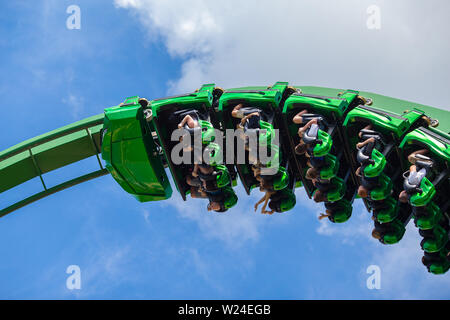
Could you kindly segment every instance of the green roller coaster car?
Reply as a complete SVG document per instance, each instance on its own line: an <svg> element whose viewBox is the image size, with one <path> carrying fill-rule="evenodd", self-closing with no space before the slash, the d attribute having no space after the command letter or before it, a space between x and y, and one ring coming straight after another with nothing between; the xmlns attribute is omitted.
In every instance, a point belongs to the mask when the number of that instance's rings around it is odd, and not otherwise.
<svg viewBox="0 0 450 320"><path fill-rule="evenodd" d="M422 111L418 110L407 111L401 115L380 109L366 106L359 106L349 112L344 122L345 127L355 124L361 121L373 124L377 131L378 131L385 135L389 136L394 135L394 137L399 138L406 133L413 123L414 123L422 117L424 113ZM355 136L356 137L349 137L355 141L359 137Z"/></svg>
<svg viewBox="0 0 450 320"><path fill-rule="evenodd" d="M420 217L416 217L414 222L417 228L424 230L432 229L442 218L442 213L439 207L434 202L430 202L425 208L426 212L427 210L427 215L421 215Z"/></svg>
<svg viewBox="0 0 450 320"><path fill-rule="evenodd" d="M202 135L202 142L203 144L207 144L213 142L215 139L215 130L213 126L210 122L203 120L199 119L198 122L202 130L201 137Z"/></svg>
<svg viewBox="0 0 450 320"><path fill-rule="evenodd" d="M261 146L268 146L268 149L275 149L279 152L279 149L270 144L273 140L274 134L275 113L282 98L280 90L272 88L262 87L252 87L250 88L242 88L225 90L218 101L216 112L217 118L220 125L223 130L227 129L231 129L235 130L240 122L240 119L232 117L231 113L235 105L242 104L247 107L257 108L263 111L263 120L259 122L262 130L258 130L260 133L258 140ZM236 168L247 194L250 194L250 190L259 185L259 183L254 176L250 165L246 164L237 164ZM281 158L279 153L275 153L273 161L266 166L279 166ZM235 160L237 163L237 156L235 152Z"/></svg>
<svg viewBox="0 0 450 320"><path fill-rule="evenodd" d="M273 189L277 191L280 190L284 189L288 186L289 182L289 176L287 172L286 168L280 166L278 173L273 182Z"/></svg>
<svg viewBox="0 0 450 320"><path fill-rule="evenodd" d="M437 275L438 274L443 274L447 272L450 268L450 261L446 260L448 261L443 260L442 262L436 262L430 265L430 272Z"/></svg>
<svg viewBox="0 0 450 320"><path fill-rule="evenodd" d="M397 205L397 201L393 199L395 198L390 197L384 200L386 203L388 208L380 210L376 213L376 220L381 223L387 223L393 221L398 215L399 208Z"/></svg>
<svg viewBox="0 0 450 320"><path fill-rule="evenodd" d="M265 121L261 120L259 121L261 129L259 132L258 142L260 146L270 146L272 143L275 136L275 133L273 125Z"/></svg>
<svg viewBox="0 0 450 320"><path fill-rule="evenodd" d="M224 199L224 208L229 209L233 207L237 204L238 198L234 191L233 190L230 186L227 186L222 189L222 190L225 196Z"/></svg>
<svg viewBox="0 0 450 320"><path fill-rule="evenodd" d="M391 230L385 234L382 238L382 242L385 244L395 244L399 242L403 237L406 230L402 222L397 219L394 220L388 224L390 224L390 228Z"/></svg>
<svg viewBox="0 0 450 320"><path fill-rule="evenodd" d="M446 244L449 240L448 235L448 231L438 224L432 229L426 231L431 231L431 233L427 234L421 242L421 246L424 251L432 253L441 250Z"/></svg>
<svg viewBox="0 0 450 320"><path fill-rule="evenodd" d="M221 163L222 154L229 150L214 130L235 129L239 119L231 117L231 110L238 104L260 109L262 118L257 129L259 145L266 145L274 157L266 166L277 169L272 184L281 199L274 197L271 209L281 212L291 210L296 202L294 187L304 186L310 198L315 189L312 180L307 179L308 163L317 169L321 180L329 180L333 184L325 203L331 222L342 223L350 218L355 191L361 182L355 171L359 166L356 156L356 144L361 141L358 134L364 127L380 135L379 148L370 155L374 162L361 173L370 187L370 178L380 178L381 186L370 193L364 200L369 209L383 208L374 212L375 224L374 237L387 244L397 243L403 236L412 214L423 238L421 245L425 252L426 266L431 273L444 273L450 268L448 236L450 180L450 118L448 112L406 101L387 97L368 92L304 86L291 87L285 82L279 82L271 87L264 86L229 89L225 91L212 84L204 85L194 93L148 101L132 96L119 106L105 109L104 113L55 130L23 142L0 153L0 194L32 179L40 179L44 189L1 210L0 217L26 205L72 186L110 173L122 188L141 201L163 200L170 198L172 192L165 168L169 169L177 189L184 199L191 189L186 179L193 169L191 163L172 163L171 153L180 140L172 141L170 136L184 116L192 115L201 127L187 128L190 134L201 131L202 150L209 149L216 182L219 192L209 196L221 203L221 208L228 209L236 205L238 199L232 187L236 184L235 174L237 170L247 192L259 184L251 169L250 154L246 149L246 164ZM299 125L293 122L293 116L306 109L309 116L320 118L319 144L314 145L313 157L323 157L327 160L307 158L302 152L295 154L295 147L301 142L298 133ZM409 170L408 155L425 148L432 165L421 183L419 192L406 197L401 173ZM92 156L97 157L100 169L51 187L44 182L47 173ZM273 144L276 130L280 131L280 145ZM320 187L326 193L328 185L322 181Z"/></svg>
<svg viewBox="0 0 450 320"><path fill-rule="evenodd" d="M230 185L231 184L231 180L230 175L225 165L217 165L215 166L214 167L215 171L217 171L216 181L218 189L219 188L223 188Z"/></svg>
<svg viewBox="0 0 450 320"><path fill-rule="evenodd" d="M102 144L102 157L106 163L106 167L113 177L124 190L132 194L141 202L167 199L171 197L172 192L158 149L152 137L151 130L143 111L143 108L139 102L139 97L131 97L126 99L124 103L115 107L105 109L105 115Z"/></svg>
<svg viewBox="0 0 450 320"><path fill-rule="evenodd" d="M314 146L313 151L313 156L316 157L320 157L325 156L330 152L332 145L333 142L329 134L324 131L319 129L318 132L318 143Z"/></svg>
<svg viewBox="0 0 450 320"><path fill-rule="evenodd" d="M289 188L285 188L277 192L281 192L284 196L279 207L277 211L280 212L286 212L290 210L295 206L296 202L296 197L293 191Z"/></svg>
<svg viewBox="0 0 450 320"><path fill-rule="evenodd" d="M375 148L372 150L371 159L375 162L372 164L370 164L365 167L363 172L364 176L369 177L376 177L380 175L383 171L386 165L386 160L383 154L376 149Z"/></svg>
<svg viewBox="0 0 450 320"><path fill-rule="evenodd" d="M434 274L443 274L447 272L450 268L450 259L448 255L450 251L446 248L442 248L439 252L437 257L435 257L429 266L429 272L433 273Z"/></svg>
<svg viewBox="0 0 450 320"><path fill-rule="evenodd" d="M421 147L426 146L426 148L430 150L433 155L433 158L437 159L441 159L445 162L450 162L450 135L432 128L427 128L421 127L408 133L404 138L399 146L400 149L404 150L412 146L416 145ZM443 119L447 119L450 117L448 115Z"/></svg>
<svg viewBox="0 0 450 320"><path fill-rule="evenodd" d="M339 167L339 163L334 155L328 153L325 157L325 161L328 165L325 167L320 169L320 178L326 180L333 179L331 178L335 177L338 171Z"/></svg>
<svg viewBox="0 0 450 320"><path fill-rule="evenodd" d="M393 187L392 180L385 174L383 173L378 177L379 181L379 187L376 188L370 191L369 196L372 200L383 200L390 196L392 192L392 185Z"/></svg>
<svg viewBox="0 0 450 320"><path fill-rule="evenodd" d="M160 99L150 101L148 108L151 108L152 114L151 124L156 133L159 142L164 152L164 156L174 179L175 185L185 201L190 188L185 179L189 174L192 165L186 164L176 165L172 162L171 155L171 150L178 141L172 141L171 135L184 115L190 114L195 114L202 131L202 144L206 147L212 149L210 155L213 159L208 159L213 163L221 164L221 149L213 142L216 138L214 135L214 114L213 110L214 94L216 88L214 84L206 84L195 92L187 94Z"/></svg>
<svg viewBox="0 0 450 320"><path fill-rule="evenodd" d="M343 223L347 221L351 217L352 211L352 207L351 202L346 199L342 199L336 202L338 207L336 208L331 216L329 216L329 220L335 223ZM325 206L327 207L327 203Z"/></svg>
<svg viewBox="0 0 450 320"><path fill-rule="evenodd" d="M319 88L307 87L300 87L298 91L291 94L284 102L282 114L282 120L284 124L284 147L289 156L289 161L296 175L296 179L301 180L310 198L312 196L315 189L311 181L305 176L308 169L308 159L302 155L298 155L294 152L296 147L300 142L300 138L298 135L299 124L293 122L294 117L300 112L306 110L307 114L316 115L320 118L321 129L318 133L318 139L322 139L321 143L316 145L313 152L313 156L331 155L336 156L337 167L329 166L320 169L320 178L325 180L333 178L335 176L345 177L347 173L349 155L346 148L342 148L344 144L341 126L347 112L362 102L357 91L351 90L347 90L343 92L339 90L320 90ZM348 199L352 199L351 192L357 187L352 179L345 179L348 186Z"/></svg>
<svg viewBox="0 0 450 320"><path fill-rule="evenodd" d="M413 206L419 207L427 205L433 198L435 196L436 192L434 185L425 177L421 180L420 186L421 192L414 193L410 198L410 204Z"/></svg>
<svg viewBox="0 0 450 320"><path fill-rule="evenodd" d="M326 201L329 202L335 202L340 200L344 197L346 189L346 186L343 179L338 177L335 177L330 180L330 183L334 186L331 190L327 192L327 197ZM318 190L315 190L313 194L314 195Z"/></svg>

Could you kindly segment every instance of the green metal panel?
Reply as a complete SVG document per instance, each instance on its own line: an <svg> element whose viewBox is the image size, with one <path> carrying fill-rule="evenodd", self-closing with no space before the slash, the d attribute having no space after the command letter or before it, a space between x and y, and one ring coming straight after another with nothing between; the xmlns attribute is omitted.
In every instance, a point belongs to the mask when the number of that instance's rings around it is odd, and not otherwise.
<svg viewBox="0 0 450 320"><path fill-rule="evenodd" d="M339 173L341 177L346 177L350 156L345 148L342 148L343 140L341 129L341 125L344 119L344 115L353 107L360 102L362 102L358 95L358 91L350 90L330 90L322 87L318 92L316 88L306 87L300 87L301 92L296 92L289 96L284 103L282 111L282 116L284 127L287 132L285 145L289 146L289 153L294 166L298 172L308 195L311 197L315 188L310 180L305 179L305 175L308 168L306 157L296 156L295 151L295 147L300 141L298 134L299 125L293 123L292 119L300 110L307 109L309 113L320 114L330 125L329 132L333 137L333 151L337 156L343 149L344 153L341 156L342 165ZM349 188L347 197L350 202L353 200L354 195L352 191L355 188Z"/></svg>
<svg viewBox="0 0 450 320"><path fill-rule="evenodd" d="M104 134L102 146L102 157L107 163L106 167L113 177L121 186L124 190L134 195L140 202L162 200L170 198L172 190L156 145L153 139L151 128L144 115L143 108L138 101L139 97L132 97L125 100L124 104L111 108L105 109L105 113Z"/></svg>
<svg viewBox="0 0 450 320"><path fill-rule="evenodd" d="M44 174L78 161L98 154L100 149L100 131L103 125L103 115L98 115L77 122L31 139L10 148L0 153L0 193L10 189L36 177L40 177L44 190L30 197L8 207L0 211L0 217L25 205L71 186L107 173L102 166L99 157L98 159L100 170L93 173L72 180L51 188L47 189L43 175Z"/></svg>
<svg viewBox="0 0 450 320"><path fill-rule="evenodd" d="M44 198L55 193L76 185L86 182L95 178L103 176L108 174L108 170L103 169L93 172L62 183L26 198L5 208L0 210L0 218L6 215L27 205Z"/></svg>
<svg viewBox="0 0 450 320"><path fill-rule="evenodd" d="M401 114L401 115L366 106L359 106L348 113L343 126L350 126L356 123L360 123L365 120L373 124L375 130L388 135L394 134L396 138L399 138L407 132L416 120L417 121L423 114L423 112L418 110L412 110Z"/></svg>
<svg viewBox="0 0 450 320"><path fill-rule="evenodd" d="M440 136L432 133L434 132L423 128L419 128L407 134L401 142L400 147L402 150L411 145L416 144L420 146L425 146L437 157L441 159L450 163L450 139L447 139L444 135Z"/></svg>
<svg viewBox="0 0 450 320"><path fill-rule="evenodd" d="M99 134L103 121L103 115L98 115L55 130L48 133L26 141L10 148L0 153L0 193L40 175L51 171L94 155L98 154L100 149Z"/></svg>

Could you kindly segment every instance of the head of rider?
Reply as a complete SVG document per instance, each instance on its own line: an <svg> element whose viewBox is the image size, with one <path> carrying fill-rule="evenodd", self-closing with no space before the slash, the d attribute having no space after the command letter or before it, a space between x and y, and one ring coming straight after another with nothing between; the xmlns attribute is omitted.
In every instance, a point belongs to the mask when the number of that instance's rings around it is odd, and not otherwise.
<svg viewBox="0 0 450 320"><path fill-rule="evenodd" d="M223 203L216 201L210 201L210 202L207 207L207 210L209 211L224 212L228 210L225 208Z"/></svg>

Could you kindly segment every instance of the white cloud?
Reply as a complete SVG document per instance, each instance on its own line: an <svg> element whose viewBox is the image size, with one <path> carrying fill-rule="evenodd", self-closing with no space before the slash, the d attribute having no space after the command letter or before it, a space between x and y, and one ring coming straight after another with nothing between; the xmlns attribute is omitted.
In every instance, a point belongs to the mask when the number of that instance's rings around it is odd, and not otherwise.
<svg viewBox="0 0 450 320"><path fill-rule="evenodd" d="M450 66L446 57L450 55L450 46L443 31L450 27L446 14L449 5L448 1L435 1L432 8L426 3L415 2L414 6L406 1L376 1L381 11L381 30L369 30L366 26L367 15L366 8L374 2L350 0L337 2L332 0L316 1L243 1L231 0L222 2L201 0L188 1L128 0L115 0L115 6L128 9L140 19L152 40L162 40L170 54L183 59L181 78L172 80L169 91L176 92L192 91L203 83L213 82L223 87L236 87L242 85L267 85L279 81L287 81L299 85L315 85L366 90L443 107L446 100L434 93L438 92L450 99L446 85L450 80ZM426 23L417 23L429 11L433 11L433 20ZM424 75L432 75L433 81L425 80Z"/></svg>
<svg viewBox="0 0 450 320"><path fill-rule="evenodd" d="M73 119L79 119L84 109L84 101L83 97L79 97L69 93L68 97L62 99L62 102L68 106L70 111L70 113Z"/></svg>
<svg viewBox="0 0 450 320"><path fill-rule="evenodd" d="M211 4L205 1L199 0L187 1L149 1L127 0L115 0L116 7L130 8L135 10L142 22L148 30L150 38L156 40L161 36L164 40L170 54L184 56L188 54L206 54L213 51L212 45L214 37L221 34L221 29L216 23L216 15L217 11L213 14Z"/></svg>

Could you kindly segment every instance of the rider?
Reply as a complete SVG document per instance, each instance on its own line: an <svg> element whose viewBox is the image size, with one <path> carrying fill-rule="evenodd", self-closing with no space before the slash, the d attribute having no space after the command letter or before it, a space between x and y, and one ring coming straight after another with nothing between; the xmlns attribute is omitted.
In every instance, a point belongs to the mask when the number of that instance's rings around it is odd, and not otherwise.
<svg viewBox="0 0 450 320"><path fill-rule="evenodd" d="M266 214L273 214L275 211L280 213L292 209L295 205L296 201L294 193L288 188L284 188L284 189L276 191L265 190L265 195L254 205L255 213L260 203L264 202L264 203L261 209L261 213ZM271 210L270 211L266 210L267 204ZM264 191L264 189L260 188L261 191Z"/></svg>
<svg viewBox="0 0 450 320"><path fill-rule="evenodd" d="M357 156L357 160L361 165L356 171L356 175L361 178L361 184L358 189L358 194L361 198L365 198L369 196L370 191L378 186L379 182L379 177L367 177L364 173L365 168L370 165L375 163L372 157L372 153L378 143L381 142L381 136L376 132L371 130L372 125L368 125L359 132L359 137L365 141L357 143L356 146L358 150Z"/></svg>
<svg viewBox="0 0 450 320"><path fill-rule="evenodd" d="M275 212L279 212L279 213L290 210L294 207L296 203L296 199L294 194L290 189L286 188L285 189L277 191L270 197L270 201L268 205L271 210L272 211L266 211L262 213L272 214Z"/></svg>
<svg viewBox="0 0 450 320"><path fill-rule="evenodd" d="M199 126L198 118L196 113L191 114L193 115L189 114L185 115L181 122L177 125L178 129L181 129L183 128L188 131L182 135L179 140L179 142L183 141L183 137L188 136L186 135L194 136L195 131L200 129L200 124ZM193 151L192 145L188 146L185 146L183 149L184 152L188 152Z"/></svg>
<svg viewBox="0 0 450 320"><path fill-rule="evenodd" d="M406 178L405 176L404 187L405 190L401 191L399 196L399 200L404 203L408 202L409 198L413 193L417 192L420 186L422 180L427 174L429 170L432 165L432 160L423 155L428 153L428 149L422 149L416 151L412 153L408 156L408 161L412 164L409 169L409 174Z"/></svg>
<svg viewBox="0 0 450 320"><path fill-rule="evenodd" d="M215 188L209 181L204 180L200 177L207 177L207 174L204 174L203 169L200 169L200 172L198 174L194 174L187 176L186 181L191 187L191 198L208 198L209 202L207 206L208 211L224 212L228 210L228 208L234 205L235 201L232 196L228 195L225 191L219 188ZM225 203L230 201L230 204ZM198 167L202 168L201 166Z"/></svg>
<svg viewBox="0 0 450 320"><path fill-rule="evenodd" d="M315 178L316 179L312 179L313 184L317 189L314 193L313 200L316 202L326 202L328 198L328 193L336 188L330 181L325 179Z"/></svg>

